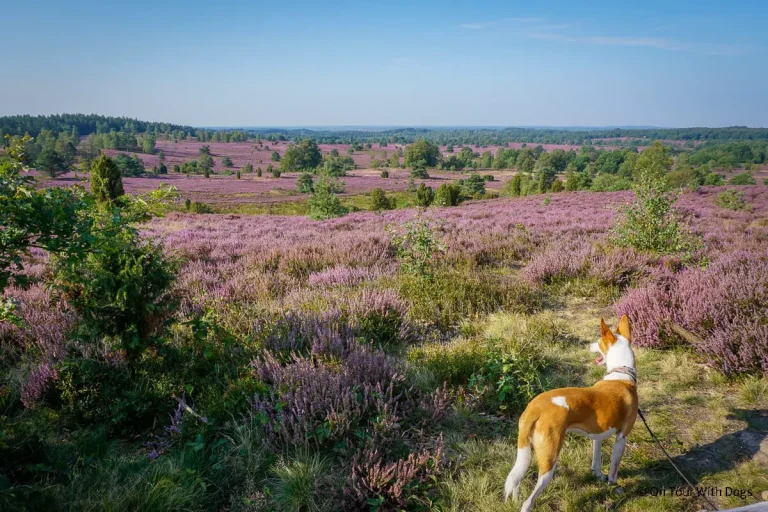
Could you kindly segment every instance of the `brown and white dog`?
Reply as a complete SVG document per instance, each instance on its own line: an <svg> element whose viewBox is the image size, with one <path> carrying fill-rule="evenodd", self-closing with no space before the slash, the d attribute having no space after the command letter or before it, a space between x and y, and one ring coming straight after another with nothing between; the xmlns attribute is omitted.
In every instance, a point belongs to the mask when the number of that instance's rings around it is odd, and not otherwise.
<svg viewBox="0 0 768 512"><path fill-rule="evenodd" d="M511 495L517 498L520 485L531 462L531 447L536 451L539 473L538 480L532 493L523 505L522 512L530 511L536 498L552 480L566 433L575 432L593 439L592 472L599 478L606 479L601 470L601 442L616 433L607 481L617 483L619 463L626 447L626 439L633 427L637 416L638 404L634 355L630 345L631 335L629 319L625 314L618 323L618 333L614 334L601 318L601 338L590 346L590 351L600 354L594 363L605 364L607 373L604 379L589 388L560 388L540 394L531 401L521 416L519 422L518 448L516 461L505 482L505 500Z"/></svg>

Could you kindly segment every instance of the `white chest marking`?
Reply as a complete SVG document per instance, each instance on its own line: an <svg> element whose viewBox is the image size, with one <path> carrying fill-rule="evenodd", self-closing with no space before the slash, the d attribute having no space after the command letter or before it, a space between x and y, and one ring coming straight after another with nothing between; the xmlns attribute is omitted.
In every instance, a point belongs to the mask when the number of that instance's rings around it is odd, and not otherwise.
<svg viewBox="0 0 768 512"><path fill-rule="evenodd" d="M564 408L569 411L569 405L568 405L565 397L563 396L557 396L552 398L552 403L556 405Z"/></svg>

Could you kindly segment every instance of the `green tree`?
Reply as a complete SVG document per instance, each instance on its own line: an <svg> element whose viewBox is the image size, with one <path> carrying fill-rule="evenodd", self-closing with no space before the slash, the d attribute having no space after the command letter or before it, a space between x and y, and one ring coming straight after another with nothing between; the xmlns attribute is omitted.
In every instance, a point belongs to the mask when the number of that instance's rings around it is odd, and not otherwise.
<svg viewBox="0 0 768 512"><path fill-rule="evenodd" d="M393 209L393 206L383 190L384 189L378 188L373 188L370 193L371 206L371 210L375 211L384 210L389 210Z"/></svg>
<svg viewBox="0 0 768 512"><path fill-rule="evenodd" d="M53 144L49 144L44 147L36 159L35 166L40 170L46 173L49 177L53 178L60 174L67 172L68 169L65 162L55 149Z"/></svg>
<svg viewBox="0 0 768 512"><path fill-rule="evenodd" d="M389 167L393 168L397 168L400 167L400 160L397 154L395 153L394 153L390 156L389 161Z"/></svg>
<svg viewBox="0 0 768 512"><path fill-rule="evenodd" d="M430 206L434 202L435 198L435 193L432 188L427 186L423 183L421 183L418 188L416 192L416 202L417 206L426 207Z"/></svg>
<svg viewBox="0 0 768 512"><path fill-rule="evenodd" d="M735 175L731 177L729 183L733 185L755 185L756 182L750 171L746 171Z"/></svg>
<svg viewBox="0 0 768 512"><path fill-rule="evenodd" d="M91 164L90 183L91 192L97 202L108 202L116 199L124 194L121 172L113 160L106 155L102 155Z"/></svg>
<svg viewBox="0 0 768 512"><path fill-rule="evenodd" d="M205 175L207 172L209 175L211 170L212 172L214 165L214 161L212 157L211 157L209 153L204 153L199 156L198 162L198 166Z"/></svg>
<svg viewBox="0 0 768 512"><path fill-rule="evenodd" d="M141 137L141 144L142 152L146 154L154 154L155 150L156 142L156 138L154 134L150 133L145 133L143 137Z"/></svg>
<svg viewBox="0 0 768 512"><path fill-rule="evenodd" d="M273 151L271 154L271 161L276 162L280 162L281 158L279 152L277 151Z"/></svg>
<svg viewBox="0 0 768 512"><path fill-rule="evenodd" d="M227 167L225 168L230 168L234 165L230 157L224 157L222 160L222 166Z"/></svg>
<svg viewBox="0 0 768 512"><path fill-rule="evenodd" d="M454 183L446 184L444 183L438 187L435 196L435 204L442 206L456 206L462 201L462 191L460 186Z"/></svg>
<svg viewBox="0 0 768 512"><path fill-rule="evenodd" d="M247 162L243 168L243 172L248 173L246 174L252 173L254 169L252 164L251 162Z"/></svg>
<svg viewBox="0 0 768 512"><path fill-rule="evenodd" d="M438 144L423 140L418 140L406 147L405 158L405 167L411 167L423 161L425 166L430 167L436 167L439 163L442 157Z"/></svg>
<svg viewBox="0 0 768 512"><path fill-rule="evenodd" d="M517 197L521 195L521 190L522 174L518 173L505 183L501 193L506 196L513 197Z"/></svg>
<svg viewBox="0 0 768 512"><path fill-rule="evenodd" d="M314 182L312 174L307 172L303 172L297 180L297 190L301 193L312 193L314 190Z"/></svg>
<svg viewBox="0 0 768 512"><path fill-rule="evenodd" d="M318 146L315 142L309 139L305 139L296 144L290 144L287 148L280 162L280 169L284 172L290 172L300 170L306 170L311 171L318 167L322 161L322 156Z"/></svg>
<svg viewBox="0 0 768 512"><path fill-rule="evenodd" d="M320 220L343 216L347 213L347 210L341 203L335 192L339 188L335 180L326 176L321 175L317 182L313 193L308 201L310 212L310 218L316 220Z"/></svg>

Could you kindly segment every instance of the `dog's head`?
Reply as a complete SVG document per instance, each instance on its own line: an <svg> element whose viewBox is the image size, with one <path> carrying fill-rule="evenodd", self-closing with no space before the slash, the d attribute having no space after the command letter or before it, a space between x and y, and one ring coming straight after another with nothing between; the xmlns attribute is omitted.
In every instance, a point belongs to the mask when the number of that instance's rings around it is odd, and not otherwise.
<svg viewBox="0 0 768 512"><path fill-rule="evenodd" d="M599 353L599 355L595 360L595 364L607 363L608 356L612 349L621 348L621 352L625 352L628 348L630 353L631 333L630 323L627 315L623 315L620 320L618 326L618 333L614 334L605 323L604 319L601 318L601 337L597 342L590 344L590 352ZM631 362L634 363L634 357Z"/></svg>

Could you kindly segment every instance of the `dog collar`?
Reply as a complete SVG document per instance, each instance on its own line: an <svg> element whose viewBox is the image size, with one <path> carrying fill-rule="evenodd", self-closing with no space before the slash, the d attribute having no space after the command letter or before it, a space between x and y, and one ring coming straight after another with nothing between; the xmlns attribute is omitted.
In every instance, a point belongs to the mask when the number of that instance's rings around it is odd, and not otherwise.
<svg viewBox="0 0 768 512"><path fill-rule="evenodd" d="M614 373L620 373L626 375L630 377L633 383L637 384L637 377L635 369L627 366L623 366L612 369L607 375Z"/></svg>

